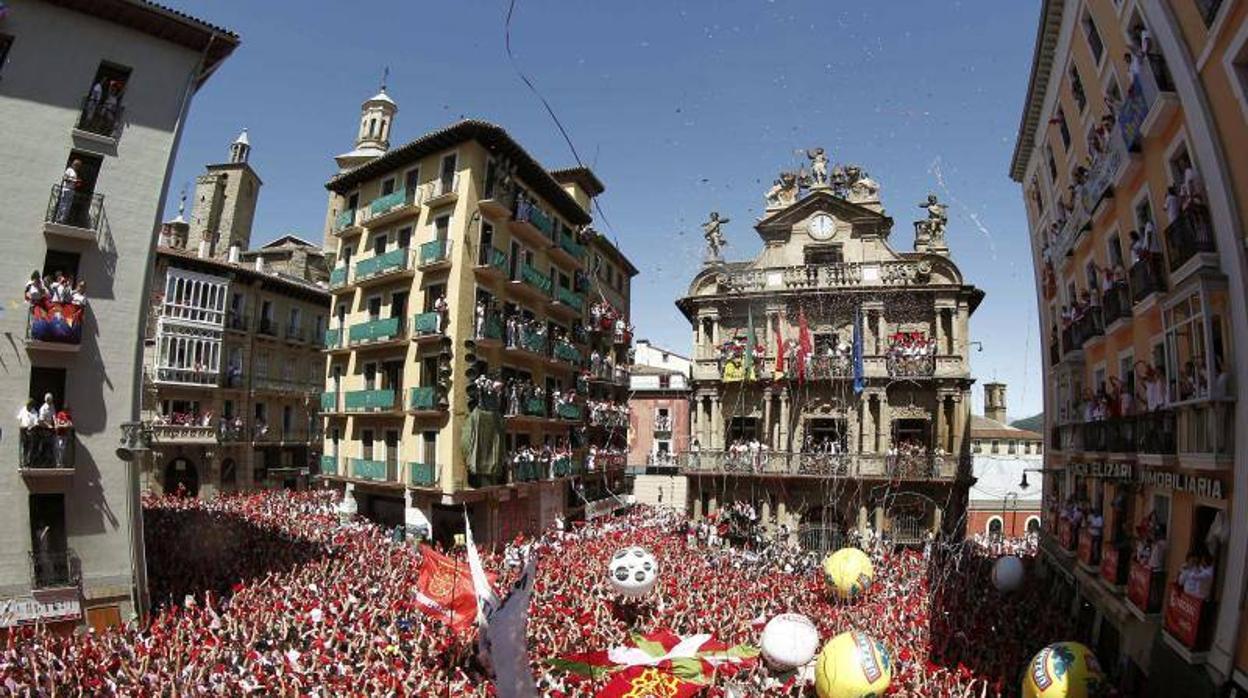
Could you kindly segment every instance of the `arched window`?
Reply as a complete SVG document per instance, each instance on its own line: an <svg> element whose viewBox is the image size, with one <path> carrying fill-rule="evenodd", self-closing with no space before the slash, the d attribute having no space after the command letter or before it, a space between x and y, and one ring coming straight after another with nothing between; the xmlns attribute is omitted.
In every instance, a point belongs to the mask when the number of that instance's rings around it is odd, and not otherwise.
<svg viewBox="0 0 1248 698"><path fill-rule="evenodd" d="M991 536L1001 536L1003 531L1003 521L1001 517L997 516L991 516L988 521L986 531Z"/></svg>
<svg viewBox="0 0 1248 698"><path fill-rule="evenodd" d="M1035 516L1029 516L1026 521L1026 531L1029 533L1039 533L1041 529L1041 522L1039 517Z"/></svg>

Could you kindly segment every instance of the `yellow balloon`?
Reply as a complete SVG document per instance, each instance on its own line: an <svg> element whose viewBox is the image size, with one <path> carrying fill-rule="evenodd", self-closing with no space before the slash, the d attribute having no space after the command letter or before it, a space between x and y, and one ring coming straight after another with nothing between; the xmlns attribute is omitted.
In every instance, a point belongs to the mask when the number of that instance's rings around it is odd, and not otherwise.
<svg viewBox="0 0 1248 698"><path fill-rule="evenodd" d="M882 643L859 631L851 631L835 636L824 647L816 660L815 673L815 685L818 698L871 698L884 695L891 681L891 657Z"/></svg>
<svg viewBox="0 0 1248 698"><path fill-rule="evenodd" d="M843 599L851 599L867 590L873 580L873 566L867 554L856 548L843 548L827 556L822 563L825 579L830 590Z"/></svg>
<svg viewBox="0 0 1248 698"><path fill-rule="evenodd" d="M1077 642L1060 642L1045 647L1029 661L1023 680L1022 690L1024 698L1088 698L1099 695L1105 683L1105 677L1095 656L1089 648Z"/></svg>

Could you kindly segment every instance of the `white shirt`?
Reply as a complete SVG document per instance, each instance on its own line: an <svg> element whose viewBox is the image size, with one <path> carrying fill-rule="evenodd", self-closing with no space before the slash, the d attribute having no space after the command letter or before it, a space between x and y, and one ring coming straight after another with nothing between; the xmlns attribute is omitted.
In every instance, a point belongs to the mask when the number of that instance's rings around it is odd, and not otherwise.
<svg viewBox="0 0 1248 698"><path fill-rule="evenodd" d="M1165 540L1159 540L1154 542L1149 558L1148 565L1152 571L1157 571L1164 568L1167 544Z"/></svg>
<svg viewBox="0 0 1248 698"><path fill-rule="evenodd" d="M1102 534L1103 526L1103 517L1097 514L1093 514L1088 520L1090 532L1093 537L1098 537Z"/></svg>
<svg viewBox="0 0 1248 698"><path fill-rule="evenodd" d="M66 169L62 179L62 184L72 188L75 186L78 180L78 176L72 165Z"/></svg>
<svg viewBox="0 0 1248 698"><path fill-rule="evenodd" d="M1198 599L1207 599L1210 594L1214 575L1212 566L1201 565L1183 571L1180 575L1180 582L1185 593Z"/></svg>
<svg viewBox="0 0 1248 698"><path fill-rule="evenodd" d="M40 407L38 413L38 419L40 423L50 426L54 425L54 411L52 405L45 402Z"/></svg>
<svg viewBox="0 0 1248 698"><path fill-rule="evenodd" d="M16 416L21 429L28 429L35 426L38 420L38 414L32 410L29 410L24 407L20 407Z"/></svg>

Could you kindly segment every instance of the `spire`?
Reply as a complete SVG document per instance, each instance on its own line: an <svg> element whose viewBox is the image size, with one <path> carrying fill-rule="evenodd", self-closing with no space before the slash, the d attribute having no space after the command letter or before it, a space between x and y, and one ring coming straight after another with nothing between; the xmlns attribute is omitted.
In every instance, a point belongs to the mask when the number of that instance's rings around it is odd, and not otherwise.
<svg viewBox="0 0 1248 698"><path fill-rule="evenodd" d="M398 104L387 94L388 66L383 72L379 93L363 102L354 150L335 157L340 169L345 171L386 153L390 145L390 134L393 119L398 110Z"/></svg>
<svg viewBox="0 0 1248 698"><path fill-rule="evenodd" d="M230 146L230 163L235 164L246 163L249 156L250 146L247 129L243 127L243 130Z"/></svg>
<svg viewBox="0 0 1248 698"><path fill-rule="evenodd" d="M184 215L187 196L186 186L184 186L181 191L177 217L171 222L185 224L186 222Z"/></svg>

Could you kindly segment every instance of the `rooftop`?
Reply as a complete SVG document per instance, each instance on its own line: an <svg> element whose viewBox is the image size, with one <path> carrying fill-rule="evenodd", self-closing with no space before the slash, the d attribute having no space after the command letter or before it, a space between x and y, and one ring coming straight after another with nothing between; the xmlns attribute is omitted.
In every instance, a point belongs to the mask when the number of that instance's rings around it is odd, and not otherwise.
<svg viewBox="0 0 1248 698"><path fill-rule="evenodd" d="M581 166L551 170L550 174L558 183L573 183L579 186L592 197L602 194L605 190L605 186L588 167Z"/></svg>
<svg viewBox="0 0 1248 698"><path fill-rule="evenodd" d="M1041 113L1053 68L1053 60L1060 31L1065 0L1043 0L1033 55L1033 61L1016 143L1009 170L1010 178L1022 183L1035 143L1037 131L1044 122Z"/></svg>
<svg viewBox="0 0 1248 698"><path fill-rule="evenodd" d="M327 289L313 282L283 274L267 271L258 271L251 264L234 263L221 259L209 257L201 257L195 252L179 248L170 247L161 245L156 248L158 256L177 258L186 266L203 270L209 273L227 273L251 281L259 280L267 282L273 282L299 292L314 294L329 307L330 294Z"/></svg>
<svg viewBox="0 0 1248 698"><path fill-rule="evenodd" d="M147 0L46 0L50 3L116 23L187 48L203 54L204 61L201 73L196 82L198 88L240 43L240 37L233 31L209 23L169 7Z"/></svg>
<svg viewBox="0 0 1248 698"><path fill-rule="evenodd" d="M326 184L326 188L339 194L345 194L360 184L420 160L429 155L443 151L463 142L475 140L492 153L507 156L515 163L519 177L573 225L587 225L593 220L562 187L559 182L500 126L481 120L467 119L424 135L367 162L337 175Z"/></svg>
<svg viewBox="0 0 1248 698"><path fill-rule="evenodd" d="M980 415L971 415L971 438L992 438L1043 441L1043 436L1036 432L1018 428Z"/></svg>

